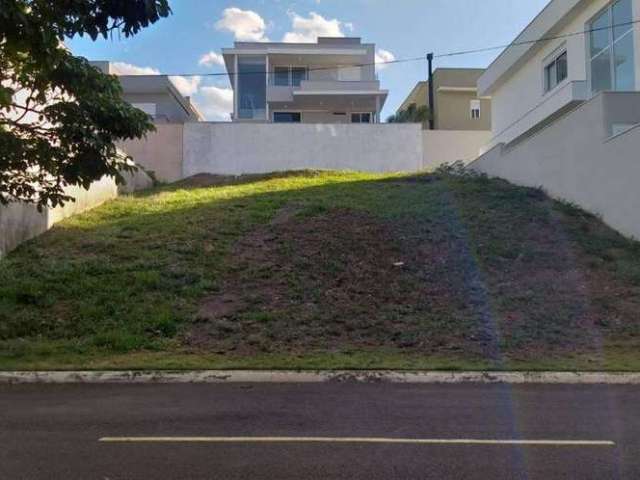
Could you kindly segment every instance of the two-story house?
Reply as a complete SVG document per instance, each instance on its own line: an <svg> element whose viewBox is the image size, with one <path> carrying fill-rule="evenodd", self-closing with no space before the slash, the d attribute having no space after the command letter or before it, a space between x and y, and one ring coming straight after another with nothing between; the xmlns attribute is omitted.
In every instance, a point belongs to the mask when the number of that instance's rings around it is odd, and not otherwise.
<svg viewBox="0 0 640 480"><path fill-rule="evenodd" d="M488 68L478 81L479 95L492 97L492 146L509 143L525 135L529 135L543 128L555 119L601 92L612 91L640 91L640 0L552 0ZM620 125L611 128L620 129Z"/></svg>
<svg viewBox="0 0 640 480"><path fill-rule="evenodd" d="M362 44L360 38L319 38L317 43L282 43L236 42L233 48L223 49L223 55L234 93L234 110L231 117L234 122L315 123L378 123L388 92L380 88L375 69L375 44Z"/></svg>
<svg viewBox="0 0 640 480"><path fill-rule="evenodd" d="M551 195L576 204L600 216L603 220L624 233L640 238L640 84L640 0L552 0L488 68L478 81L479 94L492 96L492 139L483 149L485 153L471 164L472 168L489 175L502 177L519 184L544 188Z"/></svg>
<svg viewBox="0 0 640 480"><path fill-rule="evenodd" d="M478 96L477 83L480 76L484 73L484 69L466 68L438 68L433 72L434 94L434 129L439 130L486 131L491 130L491 98ZM429 106L428 93L429 81L419 81L414 88L398 109L397 113L404 111L412 105L418 107Z"/></svg>

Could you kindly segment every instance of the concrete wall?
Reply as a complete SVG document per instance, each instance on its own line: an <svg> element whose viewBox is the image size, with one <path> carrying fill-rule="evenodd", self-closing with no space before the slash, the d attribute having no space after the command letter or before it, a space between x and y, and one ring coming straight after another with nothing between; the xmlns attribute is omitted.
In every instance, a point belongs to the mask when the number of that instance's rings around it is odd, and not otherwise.
<svg viewBox="0 0 640 480"><path fill-rule="evenodd" d="M68 187L64 191L75 198L76 202L68 202L65 206L45 209L40 213L34 205L20 202L12 203L7 206L0 206L0 257L4 255L25 241L45 232L56 223L70 216L92 208L118 195L118 188L113 178L106 177L92 184L89 190L85 190L79 187Z"/></svg>
<svg viewBox="0 0 640 480"><path fill-rule="evenodd" d="M354 170L377 172L416 171L422 168L423 154L421 126L411 124L343 125L301 124L260 124L190 123L184 125L184 152L183 173L185 177L200 173L227 174L261 173L299 169L321 169Z"/></svg>
<svg viewBox="0 0 640 480"><path fill-rule="evenodd" d="M492 91L492 124L493 138L490 146L509 142L526 132L540 121L541 111L547 116L561 110L575 100L583 100L589 96L586 39L586 35L574 35L566 38L560 38L537 44L516 69L506 79L499 82ZM608 0L584 0L565 17L561 27L544 36L557 36L586 30L589 22L600 10L611 2ZM568 56L568 80L556 89L545 94L544 87L544 66L553 53L566 48ZM638 58L640 46L640 25L636 25L634 33L636 44L636 58ZM634 18L640 18L640 0L633 0ZM636 74L636 89L640 90L640 76ZM640 60L635 69L640 73ZM522 49L531 47L524 45Z"/></svg>
<svg viewBox="0 0 640 480"><path fill-rule="evenodd" d="M74 198L76 202L68 202L64 206L53 208L46 208L40 213L35 205L19 202L0 207L0 258L22 243L43 233L62 220L71 216L93 208L116 197L120 194L150 187L152 183L151 179L141 171L132 174L125 174L127 185L118 186L112 177L106 177L91 184L88 190L78 186L71 186L64 189L66 193Z"/></svg>
<svg viewBox="0 0 640 480"><path fill-rule="evenodd" d="M134 162L154 174L157 180L165 182L174 182L183 178L182 173L183 124L156 124L157 131L148 134L146 139L140 140L132 140L119 143L117 146L133 158Z"/></svg>
<svg viewBox="0 0 640 480"><path fill-rule="evenodd" d="M531 137L510 147L499 144L471 164L472 168L490 175L505 178L515 183L534 187L541 186L553 196L573 202L594 213L601 215L605 222L627 235L640 239L640 136L640 93L623 93L609 92L600 94ZM619 135L611 136L611 124L635 122L639 125Z"/></svg>
<svg viewBox="0 0 640 480"><path fill-rule="evenodd" d="M423 152L423 163L422 168L426 170L431 170L445 163L453 163L459 161L467 163L477 158L481 149L489 140L492 134L488 131L468 131L426 130L422 132Z"/></svg>

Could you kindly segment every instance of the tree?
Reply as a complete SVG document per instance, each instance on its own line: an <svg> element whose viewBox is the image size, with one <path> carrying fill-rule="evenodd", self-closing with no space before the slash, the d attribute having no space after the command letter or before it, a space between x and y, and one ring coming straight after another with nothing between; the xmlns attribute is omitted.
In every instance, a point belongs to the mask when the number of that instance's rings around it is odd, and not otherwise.
<svg viewBox="0 0 640 480"><path fill-rule="evenodd" d="M427 123L430 117L430 111L428 107L424 106L417 107L417 104L412 103L404 110L400 111L394 115L388 117L387 122L390 123Z"/></svg>
<svg viewBox="0 0 640 480"><path fill-rule="evenodd" d="M86 59L73 56L63 43L65 39L87 35L95 40L99 37L108 38L115 34L128 37L172 13L166 0L0 0L0 204L18 200L36 203L39 207L59 205L73 199L63 192L66 185L81 185L86 188L94 181L108 175L122 183L121 172L135 169L129 159L118 154L114 142L123 139L141 138L154 128L148 116L122 100L122 90L117 78L103 73L91 66Z"/></svg>

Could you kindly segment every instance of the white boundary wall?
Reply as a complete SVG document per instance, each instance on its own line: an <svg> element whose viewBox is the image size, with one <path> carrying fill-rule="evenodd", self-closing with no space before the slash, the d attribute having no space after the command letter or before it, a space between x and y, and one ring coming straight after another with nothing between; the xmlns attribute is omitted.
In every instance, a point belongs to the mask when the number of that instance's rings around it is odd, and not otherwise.
<svg viewBox="0 0 640 480"><path fill-rule="evenodd" d="M353 170L376 172L415 171L422 167L421 127L417 124L392 125L286 124L192 123L184 125L184 154L183 175L186 177L201 173L222 174L253 174L289 170L312 169Z"/></svg>
<svg viewBox="0 0 640 480"><path fill-rule="evenodd" d="M427 130L423 132L423 162L422 169L427 170L432 170L445 163L453 163L459 161L468 163L477 158L482 147L490 142L491 136L491 131L469 131Z"/></svg>
<svg viewBox="0 0 640 480"><path fill-rule="evenodd" d="M543 188L552 196L573 202L585 209L601 216L606 223L625 234L640 239L640 94L624 92L609 92L599 95L551 124L539 132L510 146L499 144L472 163L471 168L493 176L501 177L517 184ZM635 122L639 125L619 135L611 136L612 125L626 125Z"/></svg>
<svg viewBox="0 0 640 480"><path fill-rule="evenodd" d="M372 172L415 172L460 160L468 162L476 158L482 146L489 142L490 132L458 131L423 131L420 124L379 124L363 125L341 124L268 124L214 123L189 123L184 126L183 176L187 177L201 173L238 175L290 170L314 169L349 170Z"/></svg>

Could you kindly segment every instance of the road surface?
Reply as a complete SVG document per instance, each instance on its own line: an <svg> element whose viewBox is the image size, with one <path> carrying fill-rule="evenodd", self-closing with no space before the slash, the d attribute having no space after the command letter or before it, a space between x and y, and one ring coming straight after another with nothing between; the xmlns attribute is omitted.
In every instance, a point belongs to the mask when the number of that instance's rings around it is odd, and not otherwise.
<svg viewBox="0 0 640 480"><path fill-rule="evenodd" d="M118 480L123 479L426 479L640 479L640 387L625 386L592 386L422 385L333 383L325 384L127 385L42 385L0 386L0 479Z"/></svg>

